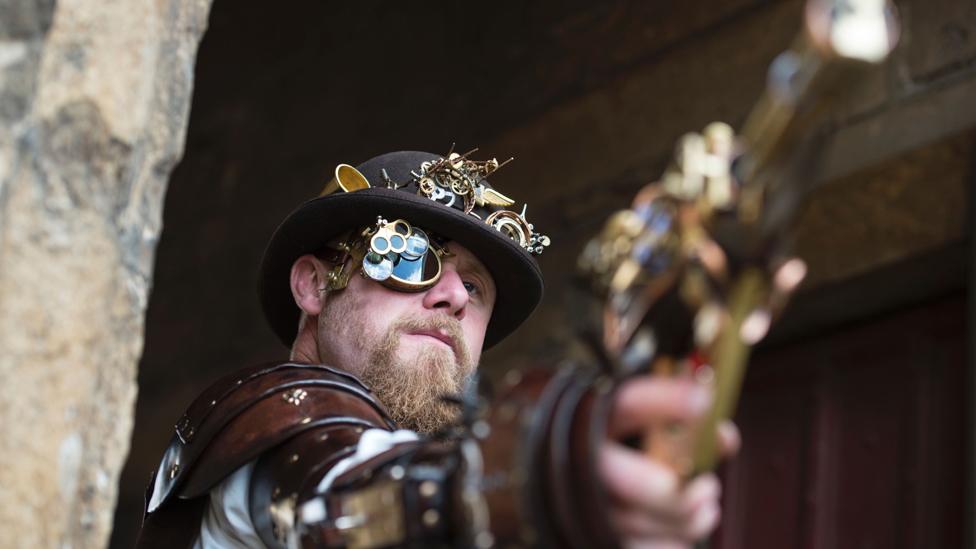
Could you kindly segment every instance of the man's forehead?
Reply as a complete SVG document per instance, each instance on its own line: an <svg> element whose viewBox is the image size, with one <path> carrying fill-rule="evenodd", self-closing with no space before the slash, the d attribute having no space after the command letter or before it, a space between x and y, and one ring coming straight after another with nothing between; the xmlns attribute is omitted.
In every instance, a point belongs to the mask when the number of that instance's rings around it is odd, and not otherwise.
<svg viewBox="0 0 976 549"><path fill-rule="evenodd" d="M486 277L494 283L494 279L482 259L458 242L454 241L448 241L445 246L456 258L456 264L459 270L466 270L471 271Z"/></svg>

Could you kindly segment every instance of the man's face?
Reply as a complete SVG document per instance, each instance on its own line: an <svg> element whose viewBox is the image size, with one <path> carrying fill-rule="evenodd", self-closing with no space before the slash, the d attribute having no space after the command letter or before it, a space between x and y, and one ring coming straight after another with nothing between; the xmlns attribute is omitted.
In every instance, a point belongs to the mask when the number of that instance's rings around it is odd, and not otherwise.
<svg viewBox="0 0 976 549"><path fill-rule="evenodd" d="M469 251L453 241L446 247L452 254L442 259L442 275L437 284L426 291L415 293L398 292L357 275L352 276L346 289L328 295L318 323L319 358L325 363L341 367L359 376L378 396L401 426L424 432L431 432L443 427L456 417L456 408L442 402L441 395L460 393L466 380L477 366L496 296L495 284L483 264Z"/></svg>

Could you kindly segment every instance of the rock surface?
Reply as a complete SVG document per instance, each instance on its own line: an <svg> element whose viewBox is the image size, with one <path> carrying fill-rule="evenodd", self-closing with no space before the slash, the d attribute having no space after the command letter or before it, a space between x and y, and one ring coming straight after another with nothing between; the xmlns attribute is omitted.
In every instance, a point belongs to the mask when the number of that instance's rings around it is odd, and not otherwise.
<svg viewBox="0 0 976 549"><path fill-rule="evenodd" d="M144 318L167 179L183 151L197 45L206 26L209 0L111 1L74 0L4 0L0 22L0 354L0 433L0 547L102 547L107 543L115 503L117 478L128 451L136 389L136 367L143 343Z"/></svg>

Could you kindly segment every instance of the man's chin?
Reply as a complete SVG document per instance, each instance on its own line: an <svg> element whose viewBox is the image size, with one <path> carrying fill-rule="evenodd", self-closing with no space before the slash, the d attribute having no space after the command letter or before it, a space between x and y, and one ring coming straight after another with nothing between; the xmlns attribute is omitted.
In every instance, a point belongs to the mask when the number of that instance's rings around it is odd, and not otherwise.
<svg viewBox="0 0 976 549"><path fill-rule="evenodd" d="M463 384L461 377L462 367L458 365L452 349L438 341L428 342L419 338L401 337L399 342L392 346L393 353L374 355L362 378L387 408L398 425L426 434L433 434L458 420L458 409L444 400L445 396L454 396L461 392Z"/></svg>

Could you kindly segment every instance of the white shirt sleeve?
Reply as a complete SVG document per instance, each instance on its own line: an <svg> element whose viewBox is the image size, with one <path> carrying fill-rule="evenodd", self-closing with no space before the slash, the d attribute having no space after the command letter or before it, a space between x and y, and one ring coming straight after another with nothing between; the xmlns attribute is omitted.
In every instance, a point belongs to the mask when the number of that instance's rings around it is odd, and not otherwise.
<svg viewBox="0 0 976 549"><path fill-rule="evenodd" d="M210 502L201 523L200 535L194 545L194 549L227 549L260 548L264 546L251 520L248 501L250 480L254 465L253 461L240 468L210 491ZM379 429L369 429L362 434L354 454L338 462L319 483L316 491L323 492L328 490L335 478L343 473L400 443L415 441L419 438L415 432L402 430L392 432ZM304 516L306 521L314 517ZM321 518L325 518L322 507Z"/></svg>
<svg viewBox="0 0 976 549"><path fill-rule="evenodd" d="M221 549L260 548L264 546L251 520L248 506L250 478L254 467L253 461L240 468L210 491L210 502L202 520L200 535L194 545L194 549Z"/></svg>

